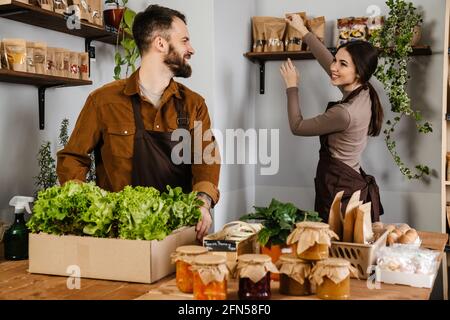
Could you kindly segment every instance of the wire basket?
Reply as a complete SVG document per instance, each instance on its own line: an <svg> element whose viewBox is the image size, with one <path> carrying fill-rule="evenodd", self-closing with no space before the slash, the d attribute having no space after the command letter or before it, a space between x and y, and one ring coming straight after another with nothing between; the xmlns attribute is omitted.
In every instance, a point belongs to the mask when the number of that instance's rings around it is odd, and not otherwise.
<svg viewBox="0 0 450 320"><path fill-rule="evenodd" d="M348 260L352 265L352 266L358 270L358 279L367 279L371 273L375 272L374 266L376 265L377 253L380 248L386 246L386 240L389 232L386 229L383 234L372 244L364 244L332 241L329 251L330 257L337 258L342 258Z"/></svg>

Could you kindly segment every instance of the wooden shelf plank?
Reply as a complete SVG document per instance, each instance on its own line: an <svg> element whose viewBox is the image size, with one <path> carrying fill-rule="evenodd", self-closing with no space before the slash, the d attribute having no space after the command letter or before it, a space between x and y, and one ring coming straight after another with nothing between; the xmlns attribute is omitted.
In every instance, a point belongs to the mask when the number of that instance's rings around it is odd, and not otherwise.
<svg viewBox="0 0 450 320"><path fill-rule="evenodd" d="M310 51L294 51L292 52L264 52L260 53L250 52L245 53L244 56L253 62L260 62L271 61L286 60L288 57L292 60L302 60L315 59ZM432 53L430 46L415 46L411 54L412 56L425 55L431 55ZM330 51L335 52L337 48L328 48Z"/></svg>
<svg viewBox="0 0 450 320"><path fill-rule="evenodd" d="M87 80L75 79L62 77L30 73L14 71L10 70L0 69L0 82L4 82L20 84L33 85L39 87L51 87L56 86L67 87L76 86L91 85L93 81Z"/></svg>
<svg viewBox="0 0 450 320"><path fill-rule="evenodd" d="M69 27L65 16L57 13L42 9L38 7L13 0L0 0L0 17L1 17L28 24L68 34L89 39L111 44L115 44L117 35L116 33L106 31L104 27L92 24L84 21L80 21L81 29L70 29L71 25Z"/></svg>

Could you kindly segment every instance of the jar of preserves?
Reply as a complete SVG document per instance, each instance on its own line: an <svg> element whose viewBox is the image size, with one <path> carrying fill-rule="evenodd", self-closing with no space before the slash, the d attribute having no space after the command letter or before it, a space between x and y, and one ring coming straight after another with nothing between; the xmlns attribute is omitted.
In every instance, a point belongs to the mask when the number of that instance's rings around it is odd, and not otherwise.
<svg viewBox="0 0 450 320"><path fill-rule="evenodd" d="M191 270L191 266L193 261L195 257L199 255L208 253L208 249L204 247L200 246L181 246L176 249L176 252L172 256L172 262L176 264L176 283L179 290L184 293L193 293L193 274Z"/></svg>
<svg viewBox="0 0 450 320"><path fill-rule="evenodd" d="M330 229L328 224L317 222L304 221L296 224L296 229L287 237L287 245L294 245L295 252L299 258L303 260L314 261L322 260L328 258L328 251L331 244L331 238L339 239L339 237Z"/></svg>
<svg viewBox="0 0 450 320"><path fill-rule="evenodd" d="M274 265L270 256L262 254L245 254L238 257L238 262L236 270L237 276L239 280L238 298L242 300L267 300L271 298L270 277L271 272L278 273L278 269Z"/></svg>
<svg viewBox="0 0 450 320"><path fill-rule="evenodd" d="M331 258L322 261L318 261L311 271L311 280L316 286L316 294L320 299L333 300L345 300L350 298L350 275L357 277L357 271L347 260L338 258Z"/></svg>
<svg viewBox="0 0 450 320"><path fill-rule="evenodd" d="M193 292L195 300L227 300L227 285L228 269L226 265L226 257L209 253L210 254L205 254L196 256L192 264L193 278Z"/></svg>
<svg viewBox="0 0 450 320"><path fill-rule="evenodd" d="M292 254L282 255L279 260L277 264L280 274L280 280L279 293L286 295L299 296L303 296L310 295L311 291L309 278L311 271L312 266L310 262L299 259L296 255Z"/></svg>

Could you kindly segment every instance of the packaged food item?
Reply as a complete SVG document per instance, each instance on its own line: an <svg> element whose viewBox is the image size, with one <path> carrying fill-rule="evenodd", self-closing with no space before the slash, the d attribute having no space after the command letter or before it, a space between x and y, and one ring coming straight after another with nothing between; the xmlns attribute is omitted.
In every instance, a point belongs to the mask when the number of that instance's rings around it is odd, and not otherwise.
<svg viewBox="0 0 450 320"><path fill-rule="evenodd" d="M92 23L93 21L92 12L91 14L92 9L90 5L88 0L68 0L69 6L77 6L79 10L80 14L80 19Z"/></svg>
<svg viewBox="0 0 450 320"><path fill-rule="evenodd" d="M208 253L208 249L204 247L200 246L182 246L177 248L175 253L172 254L172 263L176 263L176 283L178 288L181 292L188 293L193 293L193 274L191 268L194 258L199 255Z"/></svg>
<svg viewBox="0 0 450 320"><path fill-rule="evenodd" d="M62 48L55 48L55 76L64 77L64 58L65 52L66 50Z"/></svg>
<svg viewBox="0 0 450 320"><path fill-rule="evenodd" d="M84 52L79 54L80 56L80 72L79 70L80 75L80 79L85 80L89 80L89 54L86 52Z"/></svg>
<svg viewBox="0 0 450 320"><path fill-rule="evenodd" d="M306 25L309 30L323 43L324 43L325 35L325 18L324 16L320 16L306 21Z"/></svg>
<svg viewBox="0 0 450 320"><path fill-rule="evenodd" d="M4 50L5 54L8 68L11 70L25 72L27 71L27 67L26 60L27 56L26 47L26 41L23 39L3 39Z"/></svg>
<svg viewBox="0 0 450 320"><path fill-rule="evenodd" d="M266 38L264 32L264 23L269 21L273 19L272 17L268 17L254 16L256 17L252 17L252 22L253 40L252 51L255 52L262 52L264 51L264 47L266 43Z"/></svg>
<svg viewBox="0 0 450 320"><path fill-rule="evenodd" d="M46 65L45 72L48 75L56 75L55 72L55 66L56 68L55 59L55 49L57 48L47 47Z"/></svg>
<svg viewBox="0 0 450 320"><path fill-rule="evenodd" d="M70 51L65 49L63 49L63 71L62 76L65 77L70 77Z"/></svg>
<svg viewBox="0 0 450 320"><path fill-rule="evenodd" d="M318 261L311 271L311 280L316 286L316 294L320 299L331 300L345 300L350 298L350 275L357 277L357 270L352 266L350 262L344 259L336 258L330 258L322 261Z"/></svg>
<svg viewBox="0 0 450 320"><path fill-rule="evenodd" d="M367 39L366 27L367 25L367 17L358 17L353 19L351 28L350 37L350 41L355 41L359 40L366 41Z"/></svg>
<svg viewBox="0 0 450 320"><path fill-rule="evenodd" d="M71 78L78 79L80 78L79 71L79 64L80 66L79 59L79 53L77 52L73 52L69 51L69 77Z"/></svg>
<svg viewBox="0 0 450 320"><path fill-rule="evenodd" d="M322 260L328 258L328 251L331 244L331 238L340 239L334 232L330 230L329 225L324 223L304 221L296 224L296 229L287 237L287 245L294 245L295 249L295 252L300 259L312 261Z"/></svg>
<svg viewBox="0 0 450 320"><path fill-rule="evenodd" d="M375 238L380 232L388 231L387 241L387 245L391 246L397 243L401 244L405 244L417 246L420 246L421 242L420 238L416 230L412 228L407 224L403 223L397 224L384 224L380 222L376 224L372 224L372 228L375 234Z"/></svg>
<svg viewBox="0 0 450 320"><path fill-rule="evenodd" d="M435 270L438 257L440 253L437 251L409 246L394 244L393 246L380 248L377 257L377 266L382 270L415 274L432 274Z"/></svg>
<svg viewBox="0 0 450 320"><path fill-rule="evenodd" d="M32 73L36 73L35 65L34 60L34 42L31 42L27 41L26 44L26 49L27 55L26 62L27 72Z"/></svg>
<svg viewBox="0 0 450 320"><path fill-rule="evenodd" d="M64 14L68 9L68 0L53 0L53 6L54 12L61 14Z"/></svg>
<svg viewBox="0 0 450 320"><path fill-rule="evenodd" d="M191 268L193 275L193 292L195 300L227 300L227 280L229 271L226 265L226 257L212 254L202 254L195 257Z"/></svg>
<svg viewBox="0 0 450 320"><path fill-rule="evenodd" d="M288 51L299 51L303 50L303 42L300 36L300 35L299 31L291 26L292 25L287 24L287 28L285 40L285 50ZM299 14L302 19L305 24L306 22L306 13L304 12L300 12L298 13L289 13L285 15L286 17L297 14L298 16Z"/></svg>
<svg viewBox="0 0 450 320"><path fill-rule="evenodd" d="M373 17L368 17L367 20L367 39L371 39L375 37L376 36L378 36L382 29L384 24L384 17L382 16L377 16ZM381 45L379 42L374 42L373 45L377 47Z"/></svg>
<svg viewBox="0 0 450 320"><path fill-rule="evenodd" d="M285 254L281 256L276 265L279 270L280 274L280 280L279 293L286 295L299 296L303 296L310 295L311 291L309 277L311 273L312 265L308 262L300 259L293 254Z"/></svg>
<svg viewBox="0 0 450 320"><path fill-rule="evenodd" d="M261 254L245 254L238 257L238 263L234 272L239 281L238 297L242 300L267 300L271 298L270 277L270 272L278 273L278 270L272 262L270 256Z"/></svg>
<svg viewBox="0 0 450 320"><path fill-rule="evenodd" d="M35 72L38 74L45 74L46 72L46 62L47 48L47 44L44 42L35 42L34 44L34 48L33 52L34 56Z"/></svg>
<svg viewBox="0 0 450 320"><path fill-rule="evenodd" d="M282 19L274 18L274 20L269 22L264 23L264 32L266 39L266 43L264 48L264 52L280 52L284 51L284 43L283 41L286 28L286 22Z"/></svg>
<svg viewBox="0 0 450 320"><path fill-rule="evenodd" d="M337 20L338 38L336 46L338 48L343 44L347 43L350 39L350 35L352 23L352 18L342 18Z"/></svg>
<svg viewBox="0 0 450 320"><path fill-rule="evenodd" d="M90 10L92 22L97 25L103 26L104 23L102 22L104 21L103 16L103 1L101 0L89 0L91 11Z"/></svg>
<svg viewBox="0 0 450 320"><path fill-rule="evenodd" d="M45 10L52 11L53 11L53 0L31 0L30 3L36 5Z"/></svg>

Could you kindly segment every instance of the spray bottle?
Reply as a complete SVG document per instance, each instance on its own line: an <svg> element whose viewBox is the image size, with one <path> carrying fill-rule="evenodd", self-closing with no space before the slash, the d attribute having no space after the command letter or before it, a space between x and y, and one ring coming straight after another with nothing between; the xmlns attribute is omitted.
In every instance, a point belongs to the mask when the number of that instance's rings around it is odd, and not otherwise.
<svg viewBox="0 0 450 320"><path fill-rule="evenodd" d="M32 197L15 196L10 200L9 205L14 206L15 220L12 226L5 232L4 239L4 247L5 259L10 260L21 260L28 259L28 235L29 231L25 223L24 212L26 211L31 214L29 203L34 201L34 198Z"/></svg>

